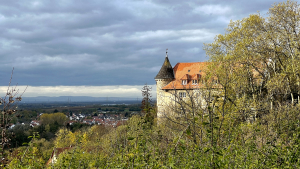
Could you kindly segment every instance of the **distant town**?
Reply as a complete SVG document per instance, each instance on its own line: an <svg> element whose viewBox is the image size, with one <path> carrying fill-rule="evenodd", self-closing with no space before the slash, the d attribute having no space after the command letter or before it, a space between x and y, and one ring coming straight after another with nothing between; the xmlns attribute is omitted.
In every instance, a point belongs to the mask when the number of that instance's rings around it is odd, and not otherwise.
<svg viewBox="0 0 300 169"><path fill-rule="evenodd" d="M132 115L136 115L140 114L141 110L141 100L120 100L114 101L94 102L90 101L80 102L79 101L75 102L54 102L56 101L48 102L29 102L28 101L19 103L18 107L19 117L12 119L9 129L13 129L16 125L30 125L31 127L35 127L41 125L39 117L45 113L55 113L60 112L66 115L68 119L65 125L68 126L74 125L74 123L77 123L89 125L101 125L113 127L116 127L125 123Z"/></svg>

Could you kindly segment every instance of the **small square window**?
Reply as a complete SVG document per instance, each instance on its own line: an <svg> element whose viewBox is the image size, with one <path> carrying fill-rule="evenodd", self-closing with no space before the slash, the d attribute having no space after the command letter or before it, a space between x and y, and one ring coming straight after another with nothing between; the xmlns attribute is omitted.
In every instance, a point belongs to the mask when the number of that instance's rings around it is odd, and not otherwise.
<svg viewBox="0 0 300 169"><path fill-rule="evenodd" d="M187 84L187 80L182 80L182 85L186 85Z"/></svg>
<svg viewBox="0 0 300 169"><path fill-rule="evenodd" d="M192 80L192 84L195 85L199 84L198 83L198 80Z"/></svg>
<svg viewBox="0 0 300 169"><path fill-rule="evenodd" d="M179 97L182 98L186 97L186 93L184 92L179 92Z"/></svg>

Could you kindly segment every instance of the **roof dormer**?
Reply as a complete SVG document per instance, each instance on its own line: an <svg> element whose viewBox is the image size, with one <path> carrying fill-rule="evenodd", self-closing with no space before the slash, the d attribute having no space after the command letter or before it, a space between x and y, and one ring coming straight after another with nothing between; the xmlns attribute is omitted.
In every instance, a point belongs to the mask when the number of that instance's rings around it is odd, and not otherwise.
<svg viewBox="0 0 300 169"><path fill-rule="evenodd" d="M180 80L181 80L182 85L187 85L187 84L189 81L191 77L189 74L185 74Z"/></svg>
<svg viewBox="0 0 300 169"><path fill-rule="evenodd" d="M190 75L189 74L185 74L181 79L182 80L190 80Z"/></svg>

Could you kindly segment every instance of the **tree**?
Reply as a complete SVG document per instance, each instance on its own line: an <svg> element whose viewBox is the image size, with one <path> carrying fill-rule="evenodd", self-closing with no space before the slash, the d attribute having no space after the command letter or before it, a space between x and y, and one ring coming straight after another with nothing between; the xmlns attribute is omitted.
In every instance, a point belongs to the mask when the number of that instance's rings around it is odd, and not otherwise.
<svg viewBox="0 0 300 169"><path fill-rule="evenodd" d="M142 112L145 113L149 113L151 108L151 101L152 103L151 96L152 96L151 93L152 88L146 84L145 84L141 91L142 91L142 98L143 96L142 105Z"/></svg>
<svg viewBox="0 0 300 169"><path fill-rule="evenodd" d="M4 155L4 150L6 147L10 147L11 144L10 143L11 138L8 137L8 135L7 131L10 126L11 121L15 116L16 115L18 102L22 100L22 96L26 90L27 88L20 94L19 91L19 89L17 89L17 85L13 87L12 88L11 83L13 75L14 67L11 74L11 76L5 97L1 98L0 99L0 105L2 106L1 117L0 115L1 131L1 147L2 149L1 154L2 156L0 162L1 160L2 166L7 160L5 153ZM12 133L12 137L13 136L16 134Z"/></svg>
<svg viewBox="0 0 300 169"><path fill-rule="evenodd" d="M166 113L169 120L166 124L169 128L159 125L148 128L143 116L134 116L124 125L109 130L103 126L94 126L81 132L73 133L63 128L57 133L56 146L62 147L74 145L73 150L62 154L58 157L54 168L171 168L300 168L300 104L295 104L298 96L296 88L298 81L291 83L290 79L298 76L296 71L293 75L292 69L297 70L292 62L298 60L296 52L294 59L285 50L284 39L276 41L279 45L274 48L276 52L268 54L261 48L265 46L271 48L272 44L270 39L274 39L275 35L281 37L282 32L276 31L273 37L264 36L269 30L263 32L261 28L271 24L272 19L265 19L256 14L240 21L232 22L229 26L227 34L218 36L213 44L206 44L207 53L211 58L210 67L205 71L206 75L202 77L204 85L198 88L178 88L168 89L171 99L165 99L168 109ZM39 152L35 150L39 147L31 143L27 160L17 167L12 166L11 168L41 168L41 162L34 159ZM294 2L288 1L284 3L276 4L270 11L275 10L277 15L283 15L279 11L288 11L294 7ZM21 164L16 157L13 162ZM178 90L187 94L179 94ZM279 27L274 22L274 27ZM215 83L216 77L219 82Z"/></svg>
<svg viewBox="0 0 300 169"><path fill-rule="evenodd" d="M218 35L213 43L209 44L205 44L204 48L210 58L210 65L205 76L206 85L198 91L204 99L204 106L197 102L198 98L195 94L197 91L186 89L186 98L181 97L175 90L170 97L173 102L165 103L169 109L165 111L174 113L168 117L167 125L182 132L178 140L188 136L196 144L205 145L210 144L209 150L212 156L211 168L214 168L216 156L220 146L231 145L230 140L240 140L242 144L246 144L246 140L249 139L249 131L252 131L251 136L261 138L260 146L266 145L267 140L263 132L259 133L250 129L250 127L244 127L245 123L256 121L261 125L259 130L266 131L270 130L270 125L274 125L272 129L274 133L278 133L282 132L281 119L282 112L288 112L298 107L293 107L299 98L299 78L300 70L299 64L300 60L299 55L300 46L299 42L300 10L296 2L288 1L284 3L275 4L269 11L269 17L263 18L258 14L250 16L239 21L235 21L230 23L224 35ZM213 82L216 77L218 80L218 84L222 90L217 91L207 82ZM294 117L300 114L289 114ZM271 139L279 140L275 136Z"/></svg>
<svg viewBox="0 0 300 169"><path fill-rule="evenodd" d="M42 125L53 124L56 122L57 122L57 124L61 126L65 124L65 123L68 119L65 114L61 113L57 113L49 114L45 113L43 114L42 114L40 118L41 122Z"/></svg>
<svg viewBox="0 0 300 169"><path fill-rule="evenodd" d="M223 89L223 99L219 102L221 106L214 111L221 112L223 117L230 114L230 120L228 124L234 128L240 128L239 137L242 141L242 144L246 144L249 136L253 137L252 142L256 143L258 149L271 143L275 146L283 140L292 139L290 130L285 130L283 126L290 126L295 133L294 123L300 124L294 121L291 117L299 117L297 101L299 102L300 68L299 64L300 60L300 43L299 39L300 9L297 2L287 0L286 2L275 4L269 10L268 17L264 18L259 14L255 14L241 20L230 22L225 34L217 36L212 44L205 44L204 48L212 63L210 76L216 76ZM251 122L254 126L244 127L244 122ZM232 133L224 132L230 135L219 135L222 137L226 136L230 141ZM266 136L272 132L276 133L276 136ZM253 141L259 137L260 142ZM258 126L253 132L253 127ZM273 148L267 148L268 151ZM282 133L286 133L283 137Z"/></svg>
<svg viewBox="0 0 300 169"><path fill-rule="evenodd" d="M71 146L69 145L74 145L76 140L76 135L69 130L64 128L60 129L56 134L57 138L56 136L55 146L56 148L69 147Z"/></svg>
<svg viewBox="0 0 300 169"><path fill-rule="evenodd" d="M211 61L218 65L219 72L226 72L228 78L230 82L228 87L232 92L228 98L236 104L242 97L246 97L249 102L252 109L267 112L274 108L287 103L295 104L299 97L300 83L299 79L300 71L300 38L299 34L300 14L300 9L297 2L291 1L275 4L269 11L269 16L264 18L258 14L253 15L238 21L231 22L228 27L225 35L218 35L213 43L209 44L205 44L205 50ZM216 74L222 84L222 74Z"/></svg>
<svg viewBox="0 0 300 169"><path fill-rule="evenodd" d="M143 96L142 104L141 108L143 113L145 114L145 121L150 123L150 125L153 125L154 123L154 117L157 115L155 115L153 110L152 107L152 102L151 98L152 96L151 92L152 88L146 84L145 84L141 91L142 91L142 98Z"/></svg>

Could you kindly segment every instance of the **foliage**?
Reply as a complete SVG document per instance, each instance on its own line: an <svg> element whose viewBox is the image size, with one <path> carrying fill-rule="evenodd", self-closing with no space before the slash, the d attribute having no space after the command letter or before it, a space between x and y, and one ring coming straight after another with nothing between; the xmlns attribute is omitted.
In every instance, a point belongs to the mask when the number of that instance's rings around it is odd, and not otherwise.
<svg viewBox="0 0 300 169"><path fill-rule="evenodd" d="M280 106L282 102L287 101L295 104L295 99L299 99L299 91L300 87L299 76L300 67L299 52L299 33L300 9L298 4L292 1L288 1L274 5L269 11L269 17L263 19L259 14L251 15L249 17L236 21L230 23L225 34L226 35L218 35L213 43L205 45L205 49L211 61L216 65L212 66L219 69L215 73L223 87L226 87L229 93L228 98L235 102L244 96L247 97L247 100L252 108L257 110L262 109L266 112L275 107Z"/></svg>
<svg viewBox="0 0 300 169"><path fill-rule="evenodd" d="M11 76L8 87L6 93L4 97L0 97L1 113L0 117L1 125L0 124L1 130L1 156L0 160L2 168L8 161L6 154L4 152L5 148L9 148L11 145L11 137L9 137L9 135L7 131L8 130L13 119L15 119L17 108L18 103L22 100L22 96L26 90L28 88L27 87L21 95L19 89L17 89L17 85L13 87L11 85L13 74L14 67L11 74ZM13 132L11 136L15 135Z"/></svg>
<svg viewBox="0 0 300 169"><path fill-rule="evenodd" d="M19 118L18 119L18 122L21 123L30 123L32 120L33 119L38 115L37 111L33 110L19 110L20 114L16 116Z"/></svg>
<svg viewBox="0 0 300 169"><path fill-rule="evenodd" d="M28 138L31 134L32 136L32 131L30 129L32 128L27 124L25 125L17 125L12 129L8 130L8 134L9 132L11 136L14 132L14 137L11 137L11 141L12 147L16 147L20 146L24 143L26 142L27 144L30 140L30 138Z"/></svg>
<svg viewBox="0 0 300 169"><path fill-rule="evenodd" d="M299 72L298 44L299 22L299 8L296 2L288 1L284 3L275 4L269 11L270 16L265 19L258 15L252 15L240 21L232 22L225 35L219 35L213 44L206 44L206 50L212 62L211 68L204 80L206 87L200 90L205 102L199 105L195 101L198 96L188 92L188 100L178 100L178 106L169 108L178 111L181 115L176 114L165 123L150 126L146 116L132 116L127 124L114 128L108 128L104 126L93 126L84 130L74 132L64 128L59 130L53 144L56 148L73 146L72 150L66 151L59 155L56 163L47 167L56 168L300 168L300 104L297 103L299 82L298 76ZM13 168L39 168L44 167L45 156L39 151L38 140L34 139L30 143L27 150L22 149L21 154L25 154L22 164L19 162L20 156L14 157L8 167ZM216 76L223 90L217 90L210 80Z"/></svg>
<svg viewBox="0 0 300 169"><path fill-rule="evenodd" d="M64 129L61 129L57 132L56 137L55 143L55 147L59 148L64 147L68 147L74 145L76 141L76 135L77 134L73 133L67 129L63 128Z"/></svg>
<svg viewBox="0 0 300 169"><path fill-rule="evenodd" d="M53 145L51 142L47 141L44 139L39 139L38 140L39 136L37 133L33 133L33 135L28 137L32 140L29 142L27 147L20 148L16 150L11 155L12 160L11 161L7 168L28 168L30 165L30 168L43 168L43 167L49 158L51 154Z"/></svg>
<svg viewBox="0 0 300 169"><path fill-rule="evenodd" d="M73 125L67 125L66 127L72 131L73 132L77 131L78 130L84 128L82 129L89 127L90 125L85 123L75 122L73 123L71 124Z"/></svg>
<svg viewBox="0 0 300 169"><path fill-rule="evenodd" d="M156 116L154 109L153 111L152 98L151 100L152 95L151 92L152 88L146 84L145 84L141 91L142 91L142 95L143 97L141 109L142 109L142 113L146 114L145 115L145 122L149 123L150 126L154 125L154 119Z"/></svg>
<svg viewBox="0 0 300 169"><path fill-rule="evenodd" d="M65 123L68 119L65 114L61 113L58 112L58 113L49 114L45 113L40 116L40 120L42 125L53 124L56 122L59 124L57 125L64 125Z"/></svg>
<svg viewBox="0 0 300 169"><path fill-rule="evenodd" d="M281 109L276 112L277 121L270 121L276 114L271 114L255 121L254 123L240 123L235 126L234 121L230 118L226 118L223 127L220 137L217 142L217 132L215 132L215 145L210 145L211 132L209 128L205 129L208 124L203 122L202 126L204 135L201 145L200 143L195 144L190 132L186 131L176 131L168 127L154 125L152 129L148 128L143 117L139 116L133 116L127 124L114 129L115 128L108 129L103 126L94 126L87 130L74 133L65 129L61 129L58 133L55 141L56 147L67 147L73 144L73 149L65 152L60 155L57 161L53 166L55 168L75 168L118 168L224 168L266 168L299 167L299 139L300 135L299 120L300 116L299 111L299 107L292 108L288 106ZM38 144L31 144L29 150L25 153L27 158L31 158L38 161L37 156L44 157L39 152ZM33 167L34 164L24 160L23 167ZM10 165L11 168L16 167L17 160L13 160ZM215 119L214 124L219 124L220 119ZM41 160L46 161L43 157Z"/></svg>

